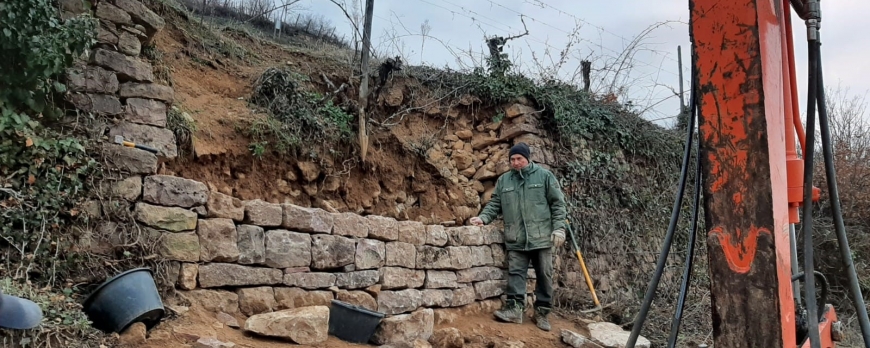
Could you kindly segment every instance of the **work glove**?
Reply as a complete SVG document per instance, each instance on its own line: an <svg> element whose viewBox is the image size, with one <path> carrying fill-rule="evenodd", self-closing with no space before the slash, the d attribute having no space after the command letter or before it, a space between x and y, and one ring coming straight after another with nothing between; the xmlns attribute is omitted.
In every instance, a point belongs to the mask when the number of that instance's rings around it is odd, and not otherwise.
<svg viewBox="0 0 870 348"><path fill-rule="evenodd" d="M479 217L473 217L470 219L470 223L475 226L482 226L484 225L483 220Z"/></svg>
<svg viewBox="0 0 870 348"><path fill-rule="evenodd" d="M565 241L565 230L560 228L554 231L553 232L551 236L551 240L553 243L553 250L554 252L559 249L564 245Z"/></svg>

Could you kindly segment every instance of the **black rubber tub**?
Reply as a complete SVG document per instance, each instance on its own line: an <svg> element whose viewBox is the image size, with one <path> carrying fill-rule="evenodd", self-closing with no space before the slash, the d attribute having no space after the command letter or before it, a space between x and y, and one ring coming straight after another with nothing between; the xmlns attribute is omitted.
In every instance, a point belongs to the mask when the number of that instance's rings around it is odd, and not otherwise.
<svg viewBox="0 0 870 348"><path fill-rule="evenodd" d="M385 313L375 312L361 307L337 300L332 300L330 308L329 327L328 333L342 340L353 343L368 343L380 323L381 319L385 317Z"/></svg>
<svg viewBox="0 0 870 348"><path fill-rule="evenodd" d="M138 268L123 272L108 280L95 289L83 303L84 311L92 322L92 326L102 331L110 333L120 333L133 323L142 322L149 329L153 328L164 317L165 310L150 269L146 268Z"/></svg>

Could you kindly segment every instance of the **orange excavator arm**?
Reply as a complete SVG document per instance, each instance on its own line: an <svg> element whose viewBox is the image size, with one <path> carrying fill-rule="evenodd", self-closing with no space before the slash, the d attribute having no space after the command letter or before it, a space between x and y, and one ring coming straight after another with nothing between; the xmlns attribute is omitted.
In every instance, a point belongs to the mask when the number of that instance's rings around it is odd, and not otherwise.
<svg viewBox="0 0 870 348"><path fill-rule="evenodd" d="M821 191L812 185L818 146L815 141L817 113L829 203L842 262L849 282L848 286L866 347L870 348L870 321L849 247L839 202L821 69L820 0L689 0L692 53L691 115L689 119L679 186L671 220L656 267L626 346L633 348L641 331L667 261L680 213L693 142L696 117L698 147L695 206L689 240L694 240L701 191L703 195L714 348L786 347L833 348L843 333L834 308L826 302L828 287L826 277L814 269L813 203L819 201ZM807 27L808 61L807 120L805 131L802 126L795 71L794 40L791 28L793 13L797 13ZM691 272L693 243L687 246L686 265L667 347L676 347L683 306ZM798 262L796 223L802 228L803 260Z"/></svg>
<svg viewBox="0 0 870 348"><path fill-rule="evenodd" d="M799 306L800 290L794 279L803 274L798 266L794 225L800 223L805 197L818 202L821 191L816 187L806 190L805 159L798 156L797 142L802 150L809 146L801 122L795 71L794 42L791 26L792 4L801 6L798 11L817 11L818 0L810 4L793 0L690 0L691 30L697 87L699 139L702 151L708 254L711 279L712 311L715 347L810 347L812 336L813 347L834 347L840 330L834 308L826 304L816 311L815 296L807 301L806 315ZM818 31L817 22L812 22L808 28L809 41ZM804 323L811 315L819 319L815 326Z"/></svg>
<svg viewBox="0 0 870 348"><path fill-rule="evenodd" d="M703 168L708 228L707 240L713 304L714 347L797 347L797 315L792 277L794 270L791 225L800 222L799 212L804 196L804 160L797 156L796 137L805 146L803 130L798 131L799 119L790 23L790 0L691 0L691 29L698 91L699 137L703 151ZM823 347L833 347L829 328ZM836 320L833 309L826 311ZM818 189L814 189L814 198L818 197Z"/></svg>

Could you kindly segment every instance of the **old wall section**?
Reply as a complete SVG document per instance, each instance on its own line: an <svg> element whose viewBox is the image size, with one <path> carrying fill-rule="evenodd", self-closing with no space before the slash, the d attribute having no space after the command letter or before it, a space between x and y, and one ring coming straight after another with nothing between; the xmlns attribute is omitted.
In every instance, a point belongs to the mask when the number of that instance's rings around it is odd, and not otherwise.
<svg viewBox="0 0 870 348"><path fill-rule="evenodd" d="M143 49L165 25L164 20L146 7L143 3L135 0L96 1L92 9L83 8L80 1L61 1L63 18L87 12L100 20L97 30L97 44L89 51L89 55L76 62L74 67L67 71L65 80L70 92L64 98L77 109L101 117L107 122L107 145L105 151L110 160L116 157L136 158L135 162L126 164L134 166L133 171L142 171L144 167L151 166L157 160L170 160L177 157L177 147L174 133L167 129L167 109L172 103L174 95L173 88L157 82L150 63L141 56ZM121 136L123 140L139 144L145 144L158 150L155 158L114 144L115 136Z"/></svg>

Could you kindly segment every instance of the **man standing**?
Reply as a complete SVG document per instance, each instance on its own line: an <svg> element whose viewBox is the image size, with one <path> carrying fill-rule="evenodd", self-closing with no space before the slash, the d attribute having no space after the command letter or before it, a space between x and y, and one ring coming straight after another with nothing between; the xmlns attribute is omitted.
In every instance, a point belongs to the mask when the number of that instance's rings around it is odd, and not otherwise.
<svg viewBox="0 0 870 348"><path fill-rule="evenodd" d="M547 317L552 308L553 286L552 282L553 270L553 250L561 248L565 240L566 203L558 181L552 172L529 161L530 151L526 143L519 143L510 149L509 157L512 170L501 175L498 179L491 199L478 216L470 219L471 223L478 226L491 223L499 215L503 215L505 243L507 251L509 276L506 294L507 300L503 308L493 313L497 318L507 322L522 323L526 294L527 269L530 261L533 265L537 279L534 319L537 327L548 332L551 328Z"/></svg>

